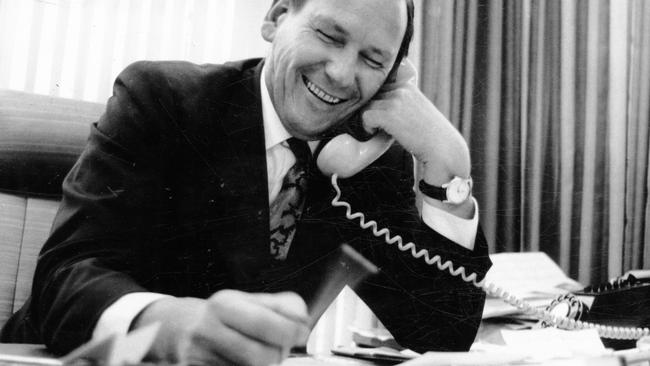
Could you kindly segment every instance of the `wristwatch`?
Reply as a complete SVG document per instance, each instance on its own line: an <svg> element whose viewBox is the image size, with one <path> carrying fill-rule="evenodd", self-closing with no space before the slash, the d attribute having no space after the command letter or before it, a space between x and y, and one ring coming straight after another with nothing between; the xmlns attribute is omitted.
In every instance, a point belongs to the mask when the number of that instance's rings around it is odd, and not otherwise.
<svg viewBox="0 0 650 366"><path fill-rule="evenodd" d="M427 196L441 201L445 203L456 204L462 204L471 194L473 182L471 177L466 179L456 176L452 180L444 184L440 187L428 184L422 179L419 183L419 188L420 192Z"/></svg>

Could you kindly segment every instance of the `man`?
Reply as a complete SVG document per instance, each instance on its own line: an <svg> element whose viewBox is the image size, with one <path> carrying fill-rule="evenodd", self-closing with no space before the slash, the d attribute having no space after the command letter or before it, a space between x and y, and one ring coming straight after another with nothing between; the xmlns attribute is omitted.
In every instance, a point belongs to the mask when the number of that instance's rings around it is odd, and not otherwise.
<svg viewBox="0 0 650 366"><path fill-rule="evenodd" d="M297 225L281 242L268 241L274 225L273 206L285 189L282 182L303 159L290 145L297 140L310 141L310 146L360 111L363 129L392 135L398 143L362 172L340 182L344 201L405 239L482 277L490 264L483 236L476 229L476 202L470 197L449 204L431 192L456 177L470 178L469 152L462 138L415 86L399 78L391 82L409 45L413 17L411 0L279 0L272 5L262 27L262 36L273 45L267 59L199 66L180 62L142 62L129 66L118 78L104 115L92 128L87 147L64 182L62 203L51 234L39 258L31 299L3 330L3 341L44 342L54 351L64 353L93 337L101 337L113 331L125 332L159 320L163 325L149 356L154 359L195 364L267 364L280 362L292 346L304 343L309 333L306 306L324 276L327 259L342 242L349 243L382 269L355 289L401 345L418 350L467 350L476 334L484 299L482 291L389 245L345 217L345 210L329 205L334 193L328 178L313 168L307 175L306 195ZM416 160L415 175L427 195L414 194L413 156Z"/></svg>

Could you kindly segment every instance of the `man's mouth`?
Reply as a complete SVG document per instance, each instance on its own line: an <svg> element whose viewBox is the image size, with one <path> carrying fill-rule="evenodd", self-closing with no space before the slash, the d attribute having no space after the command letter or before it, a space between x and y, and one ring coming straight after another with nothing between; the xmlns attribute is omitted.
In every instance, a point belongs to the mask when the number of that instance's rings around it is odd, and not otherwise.
<svg viewBox="0 0 650 366"><path fill-rule="evenodd" d="M334 105L338 104L346 100L334 96L328 93L321 89L315 84L309 80L306 76L302 75L303 82L304 82L308 90L316 97L327 104Z"/></svg>

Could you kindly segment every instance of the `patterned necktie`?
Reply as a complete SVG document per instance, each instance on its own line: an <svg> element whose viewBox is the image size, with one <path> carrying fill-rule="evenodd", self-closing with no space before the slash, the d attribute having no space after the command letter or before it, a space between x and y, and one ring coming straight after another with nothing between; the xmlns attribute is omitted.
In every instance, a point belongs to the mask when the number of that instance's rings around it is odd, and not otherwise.
<svg viewBox="0 0 650 366"><path fill-rule="evenodd" d="M301 216L305 200L311 156L311 152L307 143L301 140L292 137L287 141L291 150L296 158L296 163L292 166L284 177L281 189L273 203L270 206L270 252L273 257L278 260L285 260L295 233L297 221Z"/></svg>

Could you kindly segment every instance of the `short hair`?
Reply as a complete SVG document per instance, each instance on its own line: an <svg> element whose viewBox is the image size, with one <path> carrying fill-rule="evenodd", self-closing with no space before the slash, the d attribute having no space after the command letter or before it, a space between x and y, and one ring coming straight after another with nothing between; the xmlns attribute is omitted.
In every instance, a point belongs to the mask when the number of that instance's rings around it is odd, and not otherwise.
<svg viewBox="0 0 650 366"><path fill-rule="evenodd" d="M390 71L388 77L389 78L393 77L396 73L402 60L407 57L411 41L413 36L414 30L414 5L413 0L405 0L407 8L407 21L405 33L399 48L397 56L395 62ZM300 10L304 4L308 0L291 0L294 9ZM276 4L280 0L273 0L272 6Z"/></svg>
<svg viewBox="0 0 650 366"><path fill-rule="evenodd" d="M405 34L402 40L395 63L389 74L391 75L395 74L402 60L408 56L409 47L412 40L413 35L414 31L414 5L413 0L405 0L407 8L407 22L406 27Z"/></svg>

